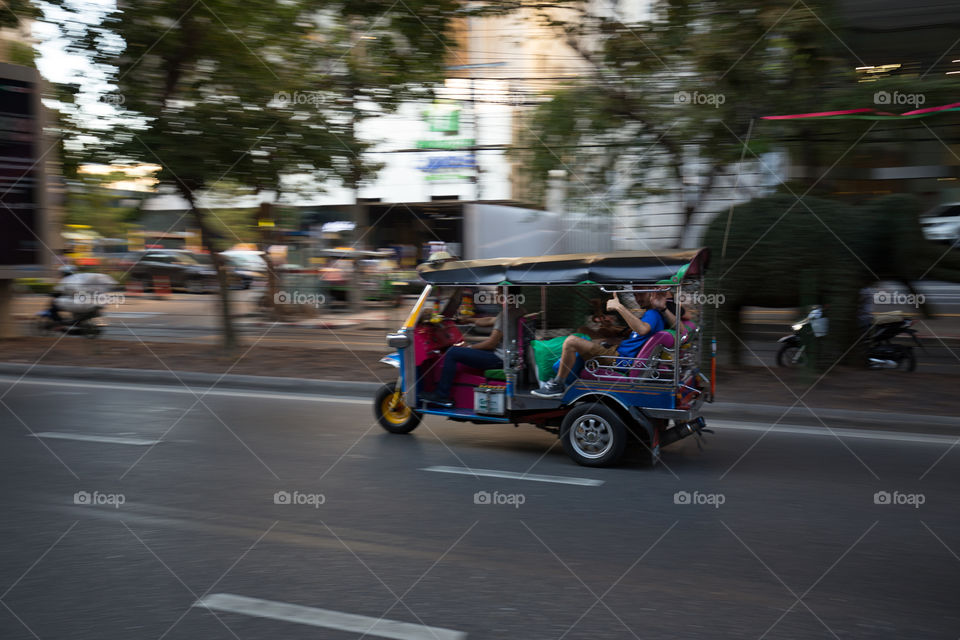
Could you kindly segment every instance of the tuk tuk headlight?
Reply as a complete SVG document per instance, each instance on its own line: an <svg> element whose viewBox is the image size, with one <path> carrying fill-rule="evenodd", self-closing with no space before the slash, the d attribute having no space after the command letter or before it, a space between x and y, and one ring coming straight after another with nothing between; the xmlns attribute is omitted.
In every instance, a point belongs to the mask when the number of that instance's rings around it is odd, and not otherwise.
<svg viewBox="0 0 960 640"><path fill-rule="evenodd" d="M405 333L400 333L388 334L387 339L387 345L392 348L401 349L409 347L411 343L410 337Z"/></svg>

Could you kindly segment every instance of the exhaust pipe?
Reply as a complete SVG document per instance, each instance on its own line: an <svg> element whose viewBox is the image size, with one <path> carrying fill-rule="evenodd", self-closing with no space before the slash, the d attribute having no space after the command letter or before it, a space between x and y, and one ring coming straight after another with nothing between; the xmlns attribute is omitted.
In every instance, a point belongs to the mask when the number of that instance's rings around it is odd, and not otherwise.
<svg viewBox="0 0 960 640"><path fill-rule="evenodd" d="M704 418L702 416L688 422L679 424L665 431L660 435L659 442L660 446L666 446L689 436L705 432L712 433L706 426Z"/></svg>

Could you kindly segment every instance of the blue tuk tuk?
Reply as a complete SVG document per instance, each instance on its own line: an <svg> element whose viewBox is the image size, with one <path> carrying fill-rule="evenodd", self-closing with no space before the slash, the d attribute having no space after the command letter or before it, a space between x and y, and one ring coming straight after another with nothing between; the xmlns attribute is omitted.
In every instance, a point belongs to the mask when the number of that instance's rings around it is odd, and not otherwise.
<svg viewBox="0 0 960 640"><path fill-rule="evenodd" d="M387 336L388 345L398 350L381 360L398 368L397 380L381 387L375 398L374 411L379 424L390 433L410 433L425 415L441 416L454 421L477 424L528 423L558 435L565 452L580 465L611 466L621 459L629 442L642 444L656 463L662 447L705 430L705 422L700 413L703 403L712 401L712 385L704 369L705 356L701 334L704 272L710 259L708 249L664 253L626 252L603 254L577 254L428 263L420 266L419 275L427 284L400 330ZM542 397L533 393L543 385L543 367L537 367L534 341L547 325L545 313L547 297L563 287L595 287L599 294L622 295L653 291L673 297L676 325L649 337L637 357L602 356L589 359L559 397ZM516 322L502 322L503 369L483 370L459 367L453 380L452 406L439 407L422 397L433 389L447 349L463 340L455 319L463 288L496 287L485 298L498 301L504 318L511 317L509 305L514 303L506 287L536 287L543 310L518 316ZM428 304L438 287L450 292L448 304L441 310Z"/></svg>

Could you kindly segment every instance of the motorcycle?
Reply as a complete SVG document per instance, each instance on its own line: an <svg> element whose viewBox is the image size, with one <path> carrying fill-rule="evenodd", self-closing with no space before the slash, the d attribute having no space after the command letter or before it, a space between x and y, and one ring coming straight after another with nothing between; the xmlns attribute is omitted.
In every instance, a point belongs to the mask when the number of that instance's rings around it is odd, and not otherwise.
<svg viewBox="0 0 960 640"><path fill-rule="evenodd" d="M44 335L54 332L64 332L68 334L79 335L89 338L95 338L101 334L105 325L101 316L101 311L111 298L117 286L116 281L108 275L97 273L74 273L71 267L65 267L60 271L67 274L55 287L51 307L36 314L34 325L35 334Z"/></svg>
<svg viewBox="0 0 960 640"><path fill-rule="evenodd" d="M69 334L80 335L91 339L99 336L105 327L101 314L102 306L96 306L86 311L78 312L58 311L59 318L55 317L50 308L36 313L34 326L36 335L44 335L57 332L65 332Z"/></svg>
<svg viewBox="0 0 960 640"><path fill-rule="evenodd" d="M912 320L898 313L878 317L873 324L867 337L869 346L868 359L868 366L872 369L898 369L902 367L905 371L911 372L916 369L916 357L911 346L892 342L892 340L902 334L909 335L918 347L923 348L917 336L917 331L912 328Z"/></svg>
<svg viewBox="0 0 960 640"><path fill-rule="evenodd" d="M909 335L918 347L923 348L912 326L912 320L897 312L879 316L874 319L865 337L868 348L867 366L871 369L903 369L908 372L916 370L916 358L912 346L891 342L902 334ZM828 319L824 317L822 308L818 306L813 308L805 318L791 326L794 332L777 340L782 344L777 354L777 365L787 368L806 366L808 359L805 340L805 332L812 332L815 338L820 338L828 334Z"/></svg>

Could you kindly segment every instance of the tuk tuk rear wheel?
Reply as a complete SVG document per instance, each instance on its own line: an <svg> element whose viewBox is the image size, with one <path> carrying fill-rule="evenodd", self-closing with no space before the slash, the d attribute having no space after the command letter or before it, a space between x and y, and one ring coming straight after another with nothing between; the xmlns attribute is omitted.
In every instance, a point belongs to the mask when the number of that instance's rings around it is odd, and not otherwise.
<svg viewBox="0 0 960 640"><path fill-rule="evenodd" d="M374 414L380 426L390 433L401 434L409 433L420 424L421 418L417 412L404 402L403 395L396 387L396 382L392 382L381 387L376 394L374 402Z"/></svg>
<svg viewBox="0 0 960 640"><path fill-rule="evenodd" d="M574 461L583 466L598 467L615 465L623 455L628 440L628 430L626 424L614 410L599 402L582 404L573 408L566 416L561 426L560 437L563 449Z"/></svg>

